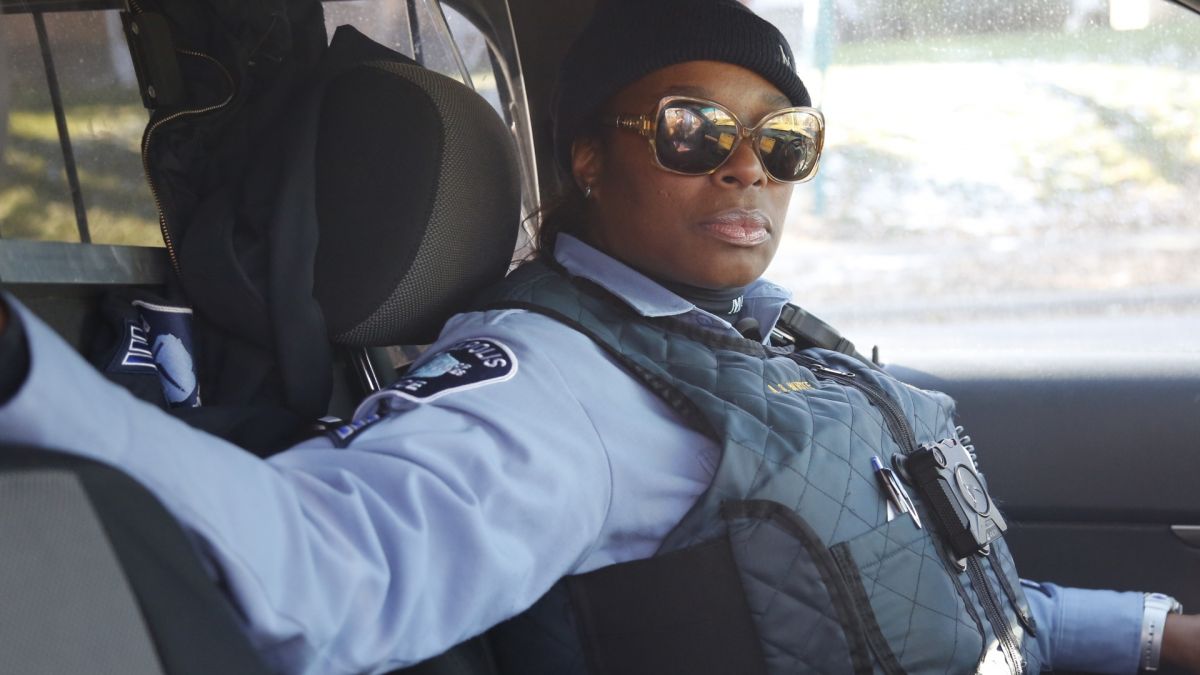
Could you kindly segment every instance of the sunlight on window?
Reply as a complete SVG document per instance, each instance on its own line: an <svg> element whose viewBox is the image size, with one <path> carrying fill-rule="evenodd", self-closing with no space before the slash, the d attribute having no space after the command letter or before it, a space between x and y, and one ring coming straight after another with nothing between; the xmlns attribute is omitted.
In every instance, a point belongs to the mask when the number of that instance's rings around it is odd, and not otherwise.
<svg viewBox="0 0 1200 675"><path fill-rule="evenodd" d="M799 292L796 300L861 341L933 350L944 344L945 324L990 326L978 334L1018 347L1029 333L1054 324L1053 341L1065 337L1073 348L1095 344L1109 348L1150 334L1167 349L1200 350L1193 337L1200 329L1200 221L1195 204L1200 179L1200 16L1163 2L1035 0L999 3L876 3L818 0L790 4L759 0L750 3L794 39L808 39L801 69L827 119L827 138L820 176L795 190L781 252L768 275Z"/></svg>
<svg viewBox="0 0 1200 675"><path fill-rule="evenodd" d="M0 14L0 236L9 238L80 241L75 204L77 199L86 211L87 228L94 243L162 246L154 204L143 176L139 144L148 116L142 105L117 11L83 11L45 14L45 27L61 95L79 193L73 197L67 177L67 163L50 97L45 66L33 20L28 14Z"/></svg>

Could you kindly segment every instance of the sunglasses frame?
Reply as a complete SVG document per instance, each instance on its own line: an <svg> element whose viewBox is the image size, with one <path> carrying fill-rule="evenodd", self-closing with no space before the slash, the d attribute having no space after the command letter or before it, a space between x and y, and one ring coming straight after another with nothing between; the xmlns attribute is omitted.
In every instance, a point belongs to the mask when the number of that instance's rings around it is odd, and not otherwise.
<svg viewBox="0 0 1200 675"><path fill-rule="evenodd" d="M788 184L799 184L810 180L816 175L823 150L825 131L825 120L822 112L812 107L790 107L768 112L754 127L746 127L734 112L717 102L707 99L692 96L670 95L660 99L653 113L649 115L619 114L605 117L600 121L603 125L637 133L648 140L654 165L665 171L679 175L690 176L712 175L732 157L744 139L756 139L751 146L765 174L772 181ZM664 166L658 155L656 139L656 130L659 117L667 107L680 101L714 107L726 114L735 122L737 132L733 143L724 159L710 170L698 173L681 171ZM780 114L798 112L812 116L817 121L817 133L815 139L817 159L803 178L792 180L783 180L775 177L767 167L757 141L766 123Z"/></svg>

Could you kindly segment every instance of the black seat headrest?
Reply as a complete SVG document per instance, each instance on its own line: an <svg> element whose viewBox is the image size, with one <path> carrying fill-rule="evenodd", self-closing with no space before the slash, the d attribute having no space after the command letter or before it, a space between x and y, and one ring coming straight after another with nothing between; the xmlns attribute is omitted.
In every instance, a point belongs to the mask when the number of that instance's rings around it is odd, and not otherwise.
<svg viewBox="0 0 1200 675"><path fill-rule="evenodd" d="M486 101L465 85L419 66L398 62L369 62L341 73L327 86L321 104L316 151L316 207L319 225L319 245L315 263L314 295L320 306L332 341L356 347L432 342L445 319L462 309L485 286L503 277L510 263L520 223L520 186L517 159L510 131Z"/></svg>

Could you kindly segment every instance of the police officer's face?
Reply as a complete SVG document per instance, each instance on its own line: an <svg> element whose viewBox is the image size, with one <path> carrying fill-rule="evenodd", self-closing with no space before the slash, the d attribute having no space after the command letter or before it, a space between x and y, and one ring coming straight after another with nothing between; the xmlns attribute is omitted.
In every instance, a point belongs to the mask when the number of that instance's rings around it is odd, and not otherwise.
<svg viewBox="0 0 1200 675"><path fill-rule="evenodd" d="M761 275L773 257L779 243L793 186L769 180L749 142L743 142L729 159L711 175L687 176L671 173L655 166L646 139L634 132L612 129L598 139L581 140L574 145L574 174L581 187L592 186L591 211L586 236L593 244L635 268L657 278L708 288L727 288L745 285ZM651 114L662 96L678 94L713 100L732 110L745 125L754 126L765 114L791 105L783 93L755 72L730 64L704 61L678 64L654 72L624 89L606 105L606 114Z"/></svg>

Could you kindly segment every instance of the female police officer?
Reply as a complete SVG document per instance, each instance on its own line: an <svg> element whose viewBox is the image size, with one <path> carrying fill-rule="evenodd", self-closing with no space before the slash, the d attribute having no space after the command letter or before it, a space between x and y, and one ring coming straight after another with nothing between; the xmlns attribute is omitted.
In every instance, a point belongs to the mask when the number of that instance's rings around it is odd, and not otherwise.
<svg viewBox="0 0 1200 675"><path fill-rule="evenodd" d="M5 339L26 361L8 381L0 419L3 439L78 451L119 466L152 489L191 532L222 574L263 656L284 672L337 673L380 671L421 660L512 617L494 636L500 659L513 672L974 672L1026 672L1048 666L1129 672L1162 658L1200 671L1196 618L1161 613L1137 595L1019 584L1002 539L963 554L945 537L913 485L872 466L873 456L912 455L920 444L956 444L948 398L911 390L847 357L814 349L793 355L743 335L770 333L788 294L760 277L775 252L793 184L813 175L824 127L792 65L790 48L775 29L730 0L611 2L598 12L565 63L556 111L556 152L576 182L578 209L552 218L543 254L481 300L479 310L452 318L426 357L394 388L365 400L339 450L329 438L313 439L264 462L138 403L96 375L13 300Z"/></svg>

